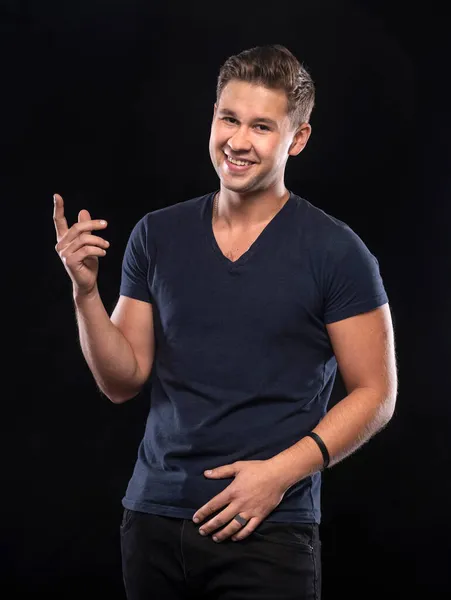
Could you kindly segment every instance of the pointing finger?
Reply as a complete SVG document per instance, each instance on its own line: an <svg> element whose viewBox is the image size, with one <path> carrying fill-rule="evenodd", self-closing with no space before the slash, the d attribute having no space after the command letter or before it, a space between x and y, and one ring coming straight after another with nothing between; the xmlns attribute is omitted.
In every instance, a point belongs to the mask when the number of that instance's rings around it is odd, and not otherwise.
<svg viewBox="0 0 451 600"><path fill-rule="evenodd" d="M68 227L66 219L64 215L64 203L62 197L58 194L54 194L54 211L53 216L57 237L57 242L65 235L68 230Z"/></svg>

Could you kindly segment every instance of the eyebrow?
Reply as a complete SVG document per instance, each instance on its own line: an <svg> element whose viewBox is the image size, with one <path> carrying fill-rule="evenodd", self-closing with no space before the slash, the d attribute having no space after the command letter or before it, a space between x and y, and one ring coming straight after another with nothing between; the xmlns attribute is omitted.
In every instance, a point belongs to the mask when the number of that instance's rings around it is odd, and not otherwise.
<svg viewBox="0 0 451 600"><path fill-rule="evenodd" d="M276 128L278 127L277 122L272 119L265 117L258 117L254 119L253 118L253 122L265 123L271 125ZM218 110L220 113L237 118L237 114L233 111L229 109L225 108L222 108Z"/></svg>

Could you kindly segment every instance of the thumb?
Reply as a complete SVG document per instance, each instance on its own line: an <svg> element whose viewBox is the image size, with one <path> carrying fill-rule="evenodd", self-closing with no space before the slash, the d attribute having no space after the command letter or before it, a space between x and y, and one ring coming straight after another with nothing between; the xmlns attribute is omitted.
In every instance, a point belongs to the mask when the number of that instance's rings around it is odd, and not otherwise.
<svg viewBox="0 0 451 600"><path fill-rule="evenodd" d="M212 478L220 478L233 477L239 471L234 463L229 465L225 465L212 469L204 471L205 475Z"/></svg>

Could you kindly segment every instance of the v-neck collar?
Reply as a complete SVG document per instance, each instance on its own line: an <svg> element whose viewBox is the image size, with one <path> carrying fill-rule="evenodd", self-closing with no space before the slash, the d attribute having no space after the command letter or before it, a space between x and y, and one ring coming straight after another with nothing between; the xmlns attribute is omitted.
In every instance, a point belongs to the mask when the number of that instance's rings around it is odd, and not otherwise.
<svg viewBox="0 0 451 600"><path fill-rule="evenodd" d="M212 221L213 211L213 201L219 189L207 195L203 213L203 218L207 236L207 240L210 246L217 257L229 270L235 270L247 262L256 252L266 239L270 237L273 231L278 228L278 224L283 220L286 214L290 212L295 205L295 201L293 197L293 193L289 190L289 198L282 207L267 224L246 252L243 253L236 261L232 261L224 255L217 242L214 234Z"/></svg>

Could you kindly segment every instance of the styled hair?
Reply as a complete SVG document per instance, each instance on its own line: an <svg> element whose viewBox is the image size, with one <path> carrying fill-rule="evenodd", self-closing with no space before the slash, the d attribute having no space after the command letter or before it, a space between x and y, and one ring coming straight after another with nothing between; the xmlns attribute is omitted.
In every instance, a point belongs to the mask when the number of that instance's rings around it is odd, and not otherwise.
<svg viewBox="0 0 451 600"><path fill-rule="evenodd" d="M225 86L232 80L244 81L256 85L261 85L269 89L285 90L288 102L288 114L295 128L304 122L309 122L315 99L315 89L313 81L308 71L287 48L281 45L269 45L255 47L229 57L220 69L217 83L216 94L218 102Z"/></svg>

